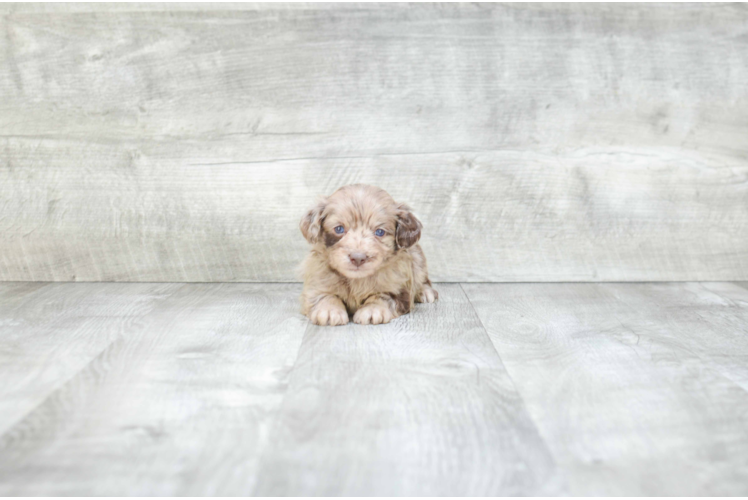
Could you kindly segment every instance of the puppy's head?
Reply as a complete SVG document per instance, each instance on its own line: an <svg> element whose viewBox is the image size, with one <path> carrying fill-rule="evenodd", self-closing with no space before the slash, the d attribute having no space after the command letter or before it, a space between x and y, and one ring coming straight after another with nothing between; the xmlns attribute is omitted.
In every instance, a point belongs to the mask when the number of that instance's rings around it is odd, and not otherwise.
<svg viewBox="0 0 748 500"><path fill-rule="evenodd" d="M406 205L396 203L385 191L376 187L361 184L342 187L327 198L321 201L302 218L300 225L301 231L307 240L316 247L321 254L326 256L331 267L346 277L355 279L370 276L400 250L411 246L419 240L422 226Z"/></svg>

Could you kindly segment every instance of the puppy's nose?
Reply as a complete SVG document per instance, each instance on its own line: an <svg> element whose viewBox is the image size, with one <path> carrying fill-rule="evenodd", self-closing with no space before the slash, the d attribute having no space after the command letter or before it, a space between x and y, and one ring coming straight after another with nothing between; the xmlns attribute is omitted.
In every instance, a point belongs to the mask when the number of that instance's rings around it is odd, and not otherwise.
<svg viewBox="0 0 748 500"><path fill-rule="evenodd" d="M357 266L359 266L364 263L367 259L367 258L366 254L362 253L352 253L348 255L351 261L351 262Z"/></svg>

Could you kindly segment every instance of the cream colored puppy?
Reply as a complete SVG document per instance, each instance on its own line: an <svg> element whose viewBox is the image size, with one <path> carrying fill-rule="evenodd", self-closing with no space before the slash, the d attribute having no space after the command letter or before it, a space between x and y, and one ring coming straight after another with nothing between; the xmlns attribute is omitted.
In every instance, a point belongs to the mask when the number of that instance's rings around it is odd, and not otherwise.
<svg viewBox="0 0 748 500"><path fill-rule="evenodd" d="M373 186L357 184L343 187L313 207L302 219L300 225L301 232L312 246L311 251L303 265L304 286L301 298L302 312L318 325L342 325L348 323L350 313L354 322L362 324L380 324L411 311L415 302L433 302L439 298L428 277L426 259L418 243L422 226L406 205L397 203L383 190Z"/></svg>

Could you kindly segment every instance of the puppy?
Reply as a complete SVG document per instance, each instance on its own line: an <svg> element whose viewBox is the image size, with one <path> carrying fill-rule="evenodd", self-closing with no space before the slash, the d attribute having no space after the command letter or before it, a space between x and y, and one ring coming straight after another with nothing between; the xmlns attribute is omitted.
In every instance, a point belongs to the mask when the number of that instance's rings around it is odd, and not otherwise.
<svg viewBox="0 0 748 500"><path fill-rule="evenodd" d="M373 186L358 184L343 187L313 207L301 220L300 230L313 248L303 264L304 285L301 298L302 312L316 325L341 325L349 323L349 314L353 314L353 321L360 324L376 324L385 323L412 310L415 302L433 302L439 298L428 277L426 259L418 243L423 226L406 205L397 203L383 190Z"/></svg>

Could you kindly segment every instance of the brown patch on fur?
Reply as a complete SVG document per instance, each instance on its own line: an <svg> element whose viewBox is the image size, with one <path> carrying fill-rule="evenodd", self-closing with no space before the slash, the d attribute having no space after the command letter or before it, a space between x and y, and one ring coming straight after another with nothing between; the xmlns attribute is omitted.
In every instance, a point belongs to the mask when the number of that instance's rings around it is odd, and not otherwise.
<svg viewBox="0 0 748 500"><path fill-rule="evenodd" d="M325 201L321 201L316 205L304 216L300 222L300 230L309 243L314 243L318 240L324 221L323 212L325 208Z"/></svg>
<svg viewBox="0 0 748 500"><path fill-rule="evenodd" d="M401 293L395 294L391 293L389 294L396 303L396 309L399 314L405 314L411 311L411 297L410 292L406 289L404 289L399 292Z"/></svg>
<svg viewBox="0 0 748 500"><path fill-rule="evenodd" d="M424 289L430 287L425 256L417 242L420 237L422 225L406 205L397 203L384 191L373 186L353 185L343 187L313 207L300 222L300 229L312 246L311 251L304 263L304 288L302 294L302 313L317 321L324 319L319 304L335 304L334 300L324 298L329 297L340 300L356 322L367 324L385 322L412 310L413 301L423 296ZM351 254L364 254L367 261L357 266L351 260ZM333 232L336 226L343 226L345 232L339 235ZM380 228L384 231L383 237L375 234Z"/></svg>
<svg viewBox="0 0 748 500"><path fill-rule="evenodd" d="M401 210L398 215L398 219L396 235L396 243L399 248L407 248L417 243L421 235L422 224L409 210L406 205L401 205Z"/></svg>
<svg viewBox="0 0 748 500"><path fill-rule="evenodd" d="M330 247L334 245L341 240L342 236L336 235L336 234L325 231L324 234L324 242L326 247Z"/></svg>

